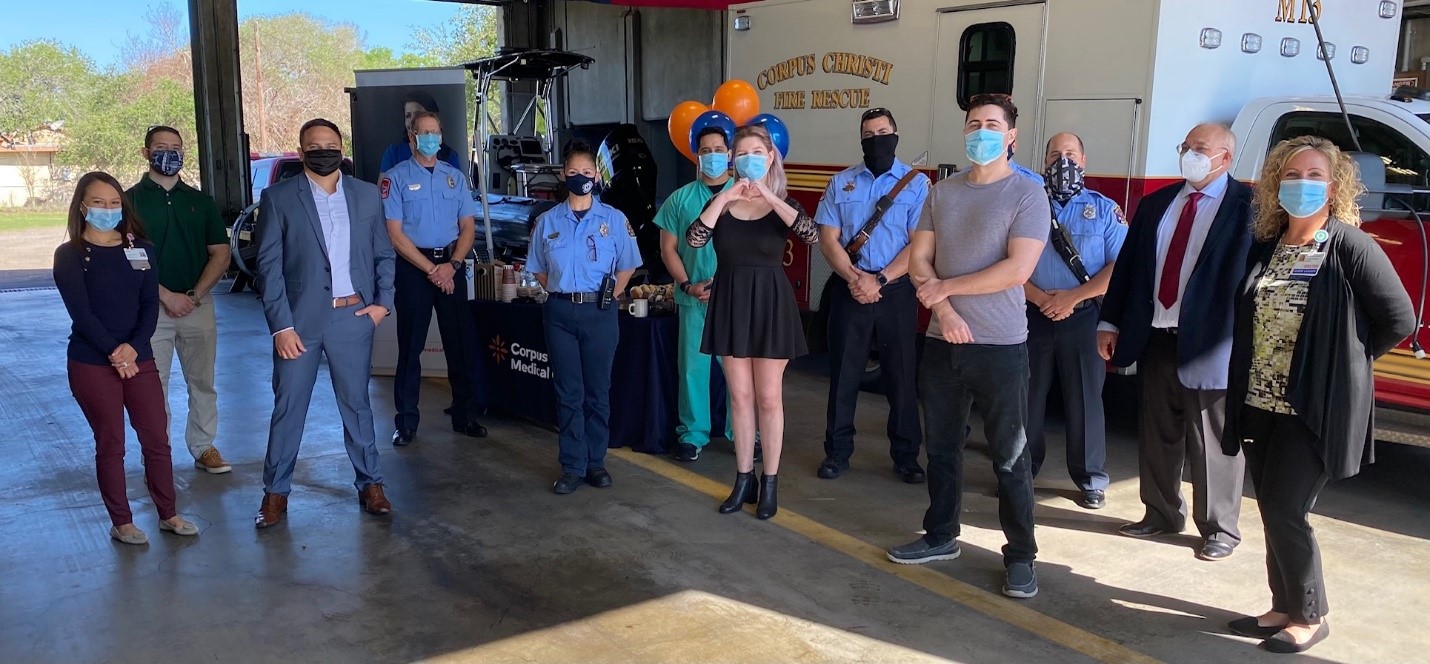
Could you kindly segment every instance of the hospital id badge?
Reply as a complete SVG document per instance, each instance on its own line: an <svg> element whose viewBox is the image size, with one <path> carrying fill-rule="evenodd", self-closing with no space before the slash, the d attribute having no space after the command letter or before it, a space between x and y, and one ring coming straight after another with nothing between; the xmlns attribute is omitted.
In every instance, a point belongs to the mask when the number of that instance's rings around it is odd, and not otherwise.
<svg viewBox="0 0 1430 664"><path fill-rule="evenodd" d="M1327 254L1323 251L1313 251L1301 255L1293 265L1289 279L1300 281L1310 281L1320 271Z"/></svg>
<svg viewBox="0 0 1430 664"><path fill-rule="evenodd" d="M150 269L150 264L148 259L146 250L142 248L126 248L124 252L133 270L146 270Z"/></svg>

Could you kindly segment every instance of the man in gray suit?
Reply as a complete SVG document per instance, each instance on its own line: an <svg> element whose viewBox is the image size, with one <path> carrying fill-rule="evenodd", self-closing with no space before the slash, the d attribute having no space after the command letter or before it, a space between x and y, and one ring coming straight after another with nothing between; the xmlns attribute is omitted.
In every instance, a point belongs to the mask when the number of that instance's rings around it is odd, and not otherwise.
<svg viewBox="0 0 1430 664"><path fill-rule="evenodd" d="M257 269L265 315L274 343L273 383L275 396L264 473L265 495L254 524L261 529L280 523L286 514L287 498L322 353L326 355L342 422L346 447L356 475L359 504L372 515L390 514L391 504L384 495L368 389L374 329L391 310L394 296L395 255L386 231L379 191L375 185L341 175L343 139L336 125L322 118L304 123L299 138L305 173L266 188L259 209Z"/></svg>

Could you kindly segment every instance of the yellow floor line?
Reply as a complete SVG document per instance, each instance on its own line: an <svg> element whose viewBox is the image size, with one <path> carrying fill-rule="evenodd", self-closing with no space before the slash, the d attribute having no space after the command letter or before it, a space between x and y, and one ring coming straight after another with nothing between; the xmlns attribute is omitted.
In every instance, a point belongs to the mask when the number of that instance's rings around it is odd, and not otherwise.
<svg viewBox="0 0 1430 664"><path fill-rule="evenodd" d="M771 522L884 572L918 585L983 614L1032 633L1045 639L1103 662L1138 664L1160 662L1154 658L1031 609L1017 601L989 592L926 567L894 564L888 561L882 548L846 534L783 507ZM729 486L678 467L661 458L621 448L610 450L610 454L658 475L716 499L728 496Z"/></svg>

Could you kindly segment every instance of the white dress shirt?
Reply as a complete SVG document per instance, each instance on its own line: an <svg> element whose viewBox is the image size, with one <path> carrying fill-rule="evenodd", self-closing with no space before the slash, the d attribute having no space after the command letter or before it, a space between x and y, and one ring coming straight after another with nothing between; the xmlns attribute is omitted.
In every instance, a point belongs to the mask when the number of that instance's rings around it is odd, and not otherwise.
<svg viewBox="0 0 1430 664"><path fill-rule="evenodd" d="M1166 211L1158 226L1157 235L1157 257L1153 288L1154 310L1152 324L1154 328L1178 328L1183 294L1200 256L1201 252L1228 188L1229 174L1223 174L1202 190L1203 197L1198 204L1180 272L1177 290L1177 300L1170 308L1164 307L1157 297L1161 287L1163 273L1171 242L1184 207L1189 201L1190 194L1196 191L1190 183L1186 183Z"/></svg>
<svg viewBox="0 0 1430 664"><path fill-rule="evenodd" d="M310 187L323 232L331 270L331 291L333 298L344 298L356 293L351 280L351 229L348 208L344 190L343 178L340 174L334 193L330 195L325 192L320 184L310 178Z"/></svg>

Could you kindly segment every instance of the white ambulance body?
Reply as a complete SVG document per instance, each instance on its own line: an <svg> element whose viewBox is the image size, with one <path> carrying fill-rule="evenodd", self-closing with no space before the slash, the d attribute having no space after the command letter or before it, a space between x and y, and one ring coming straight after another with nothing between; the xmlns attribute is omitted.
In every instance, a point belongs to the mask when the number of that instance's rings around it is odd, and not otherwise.
<svg viewBox="0 0 1430 664"><path fill-rule="evenodd" d="M1332 90L1310 18L1311 0L879 0L764 0L735 6L729 11L727 78L748 80L759 89L762 110L781 116L792 134L788 165L795 194L812 208L831 174L859 160L858 117L869 107L888 107L897 117L901 137L899 155L905 162L928 150L928 168L965 166L960 100L978 92L1010 91L1020 110L1017 161L1040 171L1044 144L1053 133L1072 130L1086 141L1090 185L1131 209L1144 194L1178 177L1176 148L1191 127L1202 121L1233 122L1245 104L1255 98L1330 95ZM1400 22L1400 0L1320 0L1322 28L1343 93L1382 96L1390 94ZM789 271L803 302L815 311L828 270L820 256L805 257L795 246ZM874 13L897 6L897 19L867 23L855 21L856 9Z"/></svg>

